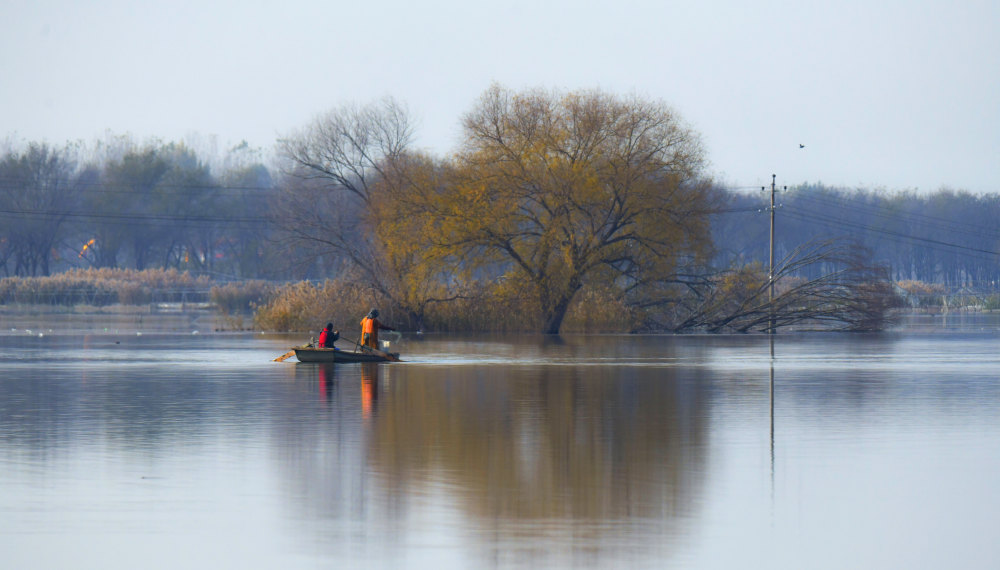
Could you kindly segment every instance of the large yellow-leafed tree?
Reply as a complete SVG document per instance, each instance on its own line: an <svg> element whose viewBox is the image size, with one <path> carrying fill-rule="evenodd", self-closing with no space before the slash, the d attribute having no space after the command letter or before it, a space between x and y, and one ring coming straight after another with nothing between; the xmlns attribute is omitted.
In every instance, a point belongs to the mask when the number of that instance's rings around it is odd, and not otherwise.
<svg viewBox="0 0 1000 570"><path fill-rule="evenodd" d="M503 279L523 282L525 293L534 295L540 310L538 321L541 332L557 334L575 295L587 284L619 287L623 296L638 297L667 289L681 271L708 253L710 238L707 216L708 185L701 176L704 163L700 139L665 104L635 96L618 96L593 89L566 93L538 90L517 92L494 84L463 119L463 144L454 158L449 181L410 199L421 203L413 208L435 227L433 241L442 258L447 255L468 264L489 264L503 269Z"/></svg>

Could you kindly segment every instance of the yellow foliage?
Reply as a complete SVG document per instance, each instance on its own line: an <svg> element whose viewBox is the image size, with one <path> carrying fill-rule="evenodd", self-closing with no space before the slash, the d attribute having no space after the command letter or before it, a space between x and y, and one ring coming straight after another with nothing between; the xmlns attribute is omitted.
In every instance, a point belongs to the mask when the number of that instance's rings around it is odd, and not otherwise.
<svg viewBox="0 0 1000 570"><path fill-rule="evenodd" d="M620 98L597 91L582 91L562 95L540 91L513 92L494 85L464 119L465 143L449 165L429 170L425 164L395 190L395 201L411 204L412 218L392 223L392 240L411 235L417 245L395 249L440 269L459 260L468 273L499 264L521 276L519 295L531 295L539 306L544 331L556 332L575 295L588 282L602 278L601 287L611 287L620 274L653 282L671 276L682 259L707 255L710 241L704 185L696 182L703 158L697 137L678 122L664 105L635 98ZM437 280L441 276L433 269L420 278Z"/></svg>
<svg viewBox="0 0 1000 570"><path fill-rule="evenodd" d="M895 283L900 288L912 295L940 295L946 292L945 286L941 284L923 282L912 280L905 280Z"/></svg>
<svg viewBox="0 0 1000 570"><path fill-rule="evenodd" d="M642 319L641 311L626 305L618 291L610 288L604 288L599 290L591 289L584 289L576 297L566 316L563 326L564 332L581 333L626 333L634 331L641 325Z"/></svg>
<svg viewBox="0 0 1000 570"><path fill-rule="evenodd" d="M762 290L768 283L767 272L758 261L724 275L718 284L718 292L721 297L729 299L742 300Z"/></svg>

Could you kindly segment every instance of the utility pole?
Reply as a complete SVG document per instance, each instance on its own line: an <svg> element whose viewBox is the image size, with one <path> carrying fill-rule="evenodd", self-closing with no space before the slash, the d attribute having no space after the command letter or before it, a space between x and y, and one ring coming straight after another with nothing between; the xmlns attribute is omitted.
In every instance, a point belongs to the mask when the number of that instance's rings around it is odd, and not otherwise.
<svg viewBox="0 0 1000 570"><path fill-rule="evenodd" d="M773 303L774 297L774 271L775 249L775 216L776 174L772 174L772 180L770 198L770 226L769 249L769 269L768 273L769 301L769 334L775 334L775 320ZM760 189L765 191L765 186Z"/></svg>
<svg viewBox="0 0 1000 570"><path fill-rule="evenodd" d="M776 182L776 174L772 174L772 181L770 197L770 221L769 244L769 270L768 274L769 286L769 333L774 334L774 326L775 324L773 302L774 294L774 266L775 244L775 204Z"/></svg>

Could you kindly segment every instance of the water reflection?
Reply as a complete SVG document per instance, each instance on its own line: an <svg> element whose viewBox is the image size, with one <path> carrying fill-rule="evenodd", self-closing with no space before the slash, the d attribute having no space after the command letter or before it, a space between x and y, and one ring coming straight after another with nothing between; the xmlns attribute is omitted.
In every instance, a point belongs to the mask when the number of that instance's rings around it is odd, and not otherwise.
<svg viewBox="0 0 1000 570"><path fill-rule="evenodd" d="M364 420L370 420L375 412L378 398L379 371L383 368L377 363L361 363L361 388L362 416Z"/></svg>
<svg viewBox="0 0 1000 570"><path fill-rule="evenodd" d="M0 338L0 547L11 567L68 567L108 565L112 567L197 567L219 558L247 567L401 566L648 567L942 567L954 558L955 545L989 563L1000 559L992 531L1000 499L991 476L1000 468L1000 389L996 335L892 335L815 335L767 337L568 337L559 342L520 338L430 339L406 346L407 363L326 365L269 362L292 343L243 337L148 337ZM959 521L947 537L934 532L942 520ZM919 560L908 554L915 539L925 541ZM100 555L113 545L121 563ZM175 550L180 543L198 545L189 554ZM65 551L43 547L76 541ZM828 545L853 545L841 553ZM148 552L167 553L150 562Z"/></svg>
<svg viewBox="0 0 1000 570"><path fill-rule="evenodd" d="M318 378L317 383L318 389L321 399L325 400L327 404L331 403L334 397L336 385L334 381L336 370L335 366L331 363L316 364L318 372Z"/></svg>
<svg viewBox="0 0 1000 570"><path fill-rule="evenodd" d="M775 358L775 335L771 334L768 338L769 352L770 357L769 366L769 408L770 430L770 465L771 493L772 503L773 505L774 493L775 463L775 410L774 406L775 394L775 378L774 374Z"/></svg>
<svg viewBox="0 0 1000 570"><path fill-rule="evenodd" d="M285 434L280 440L302 509L312 516L348 523L361 513L393 528L395 518L443 492L455 516L488 558L514 549L541 561L555 548L584 548L603 561L643 536L653 536L664 547L680 533L678 521L697 509L707 463L705 398L697 379L671 370L629 370L563 367L413 366L367 364L322 366L299 365L304 380L318 373L321 398L337 389L346 394L320 430Z"/></svg>

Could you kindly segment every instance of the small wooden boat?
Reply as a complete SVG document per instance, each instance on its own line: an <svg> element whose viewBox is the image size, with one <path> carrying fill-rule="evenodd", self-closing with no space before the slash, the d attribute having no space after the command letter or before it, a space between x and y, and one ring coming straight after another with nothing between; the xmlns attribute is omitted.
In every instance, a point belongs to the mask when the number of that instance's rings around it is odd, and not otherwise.
<svg viewBox="0 0 1000 570"><path fill-rule="evenodd" d="M382 362L399 361L398 353L371 352L365 351L349 351L330 348L319 348L310 346L294 347L295 357L302 363L344 363L367 362Z"/></svg>

